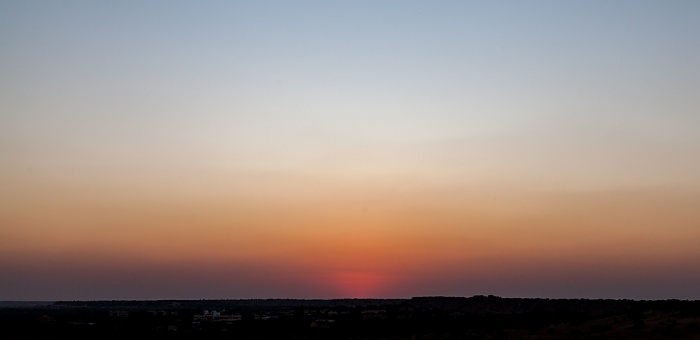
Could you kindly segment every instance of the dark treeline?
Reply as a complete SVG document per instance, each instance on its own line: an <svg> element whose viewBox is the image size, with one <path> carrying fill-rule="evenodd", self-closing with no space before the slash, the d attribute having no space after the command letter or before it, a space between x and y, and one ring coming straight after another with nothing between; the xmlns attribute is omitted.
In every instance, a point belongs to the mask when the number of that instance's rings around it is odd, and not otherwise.
<svg viewBox="0 0 700 340"><path fill-rule="evenodd" d="M316 300L276 299L210 300L96 301L67 301L25 304L10 303L0 304L0 339L81 339L98 338L115 339L138 338L161 339L267 339L280 338L303 339L415 339L485 338L602 338L700 338L700 301L668 300L636 301L632 300L545 299L504 298L493 296L467 297L420 297L409 299L350 299Z"/></svg>

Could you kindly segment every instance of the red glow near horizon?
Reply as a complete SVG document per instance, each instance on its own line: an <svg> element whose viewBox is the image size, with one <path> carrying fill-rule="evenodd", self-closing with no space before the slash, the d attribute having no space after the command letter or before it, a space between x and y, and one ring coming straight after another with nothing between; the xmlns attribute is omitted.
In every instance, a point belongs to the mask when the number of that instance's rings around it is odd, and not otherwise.
<svg viewBox="0 0 700 340"><path fill-rule="evenodd" d="M330 279L330 283L339 296L350 298L365 298L380 297L390 284L390 279L384 275L374 272L337 272L332 275Z"/></svg>

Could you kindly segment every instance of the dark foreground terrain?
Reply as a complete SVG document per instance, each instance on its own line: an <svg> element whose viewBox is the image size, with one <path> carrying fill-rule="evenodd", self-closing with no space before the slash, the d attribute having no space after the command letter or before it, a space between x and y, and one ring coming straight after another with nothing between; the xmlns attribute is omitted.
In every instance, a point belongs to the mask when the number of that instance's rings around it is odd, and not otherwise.
<svg viewBox="0 0 700 340"><path fill-rule="evenodd" d="M278 299L262 300L171 300L149 301L89 301L18 303L0 302L0 339L275 339L550 339L598 338L603 339L660 339L667 338L700 339L700 301L663 300L659 301L503 298L492 296L475 296L470 298L454 297L425 297L387 300L383 299L297 300Z"/></svg>

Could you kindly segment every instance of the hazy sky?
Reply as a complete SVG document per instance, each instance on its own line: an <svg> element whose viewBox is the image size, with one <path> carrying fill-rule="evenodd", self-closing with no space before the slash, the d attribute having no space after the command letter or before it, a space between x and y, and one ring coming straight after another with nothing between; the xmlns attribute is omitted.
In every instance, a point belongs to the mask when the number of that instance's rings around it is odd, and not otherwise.
<svg viewBox="0 0 700 340"><path fill-rule="evenodd" d="M700 75L700 1L0 1L0 300L405 297L424 295L478 295L648 299L667 298L700 299Z"/></svg>

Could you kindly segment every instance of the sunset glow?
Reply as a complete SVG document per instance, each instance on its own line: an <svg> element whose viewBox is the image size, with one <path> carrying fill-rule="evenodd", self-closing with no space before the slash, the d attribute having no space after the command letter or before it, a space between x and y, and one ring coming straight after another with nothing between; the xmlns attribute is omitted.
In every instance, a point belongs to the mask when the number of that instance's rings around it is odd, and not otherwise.
<svg viewBox="0 0 700 340"><path fill-rule="evenodd" d="M0 197L0 300L409 297L414 296L491 294L522 297L659 298L700 299L700 80L700 1L485 2L314 2L252 1L188 3L126 1L101 3L17 1L0 3Z"/></svg>

